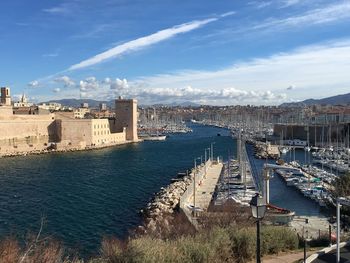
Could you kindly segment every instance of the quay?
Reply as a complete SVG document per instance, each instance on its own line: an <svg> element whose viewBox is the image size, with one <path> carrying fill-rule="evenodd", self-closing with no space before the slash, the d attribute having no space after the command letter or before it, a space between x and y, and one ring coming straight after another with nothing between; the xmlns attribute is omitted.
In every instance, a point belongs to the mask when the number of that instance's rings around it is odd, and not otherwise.
<svg viewBox="0 0 350 263"><path fill-rule="evenodd" d="M193 169L190 174L190 178L192 179L192 184L188 185L185 192L183 194L180 199L180 208L185 214L189 220L197 228L197 224L195 220L193 220L198 212L205 212L208 208L215 192L215 189L221 174L223 166L223 162L218 159L214 161L209 160L203 164L199 165Z"/></svg>

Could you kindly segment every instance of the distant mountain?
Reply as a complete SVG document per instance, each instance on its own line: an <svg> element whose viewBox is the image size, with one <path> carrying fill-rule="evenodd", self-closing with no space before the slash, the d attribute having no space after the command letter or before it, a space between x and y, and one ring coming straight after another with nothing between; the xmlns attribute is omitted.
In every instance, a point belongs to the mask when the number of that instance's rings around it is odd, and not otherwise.
<svg viewBox="0 0 350 263"><path fill-rule="evenodd" d="M58 100L52 100L45 102L41 102L43 103L47 103L54 102L62 104L62 105L76 108L80 107L82 103L88 103L89 107L92 108L98 108L100 103L106 103L108 107L109 107L113 108L114 106L115 100L105 101L99 101L91 99L62 99ZM172 107L177 106L187 107L189 106L196 107L200 106L200 105L190 101L186 101L182 102L176 102L168 104L164 104L144 105L140 105L146 107L153 106L157 107L162 106L168 106Z"/></svg>
<svg viewBox="0 0 350 263"><path fill-rule="evenodd" d="M166 106L170 106L170 107L174 106L187 107L191 106L192 107L197 107L201 105L190 101L185 101L183 102L174 102L169 104L165 104Z"/></svg>
<svg viewBox="0 0 350 263"><path fill-rule="evenodd" d="M280 106L285 107L300 107L308 105L350 105L350 93L348 93L346 94L338 95L321 99L308 99L300 102L286 103L281 104Z"/></svg>
<svg viewBox="0 0 350 263"><path fill-rule="evenodd" d="M92 108L98 108L100 103L106 103L108 107L114 107L114 100L112 101L99 101L91 99L61 99L59 100L52 100L42 103L47 103L54 102L62 104L63 106L67 106L76 108L80 107L82 103L88 103L89 107Z"/></svg>

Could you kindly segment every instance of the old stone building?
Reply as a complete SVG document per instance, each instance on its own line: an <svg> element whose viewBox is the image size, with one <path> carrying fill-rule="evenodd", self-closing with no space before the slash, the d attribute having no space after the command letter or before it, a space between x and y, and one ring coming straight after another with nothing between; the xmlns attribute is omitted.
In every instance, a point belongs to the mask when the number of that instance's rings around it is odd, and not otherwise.
<svg viewBox="0 0 350 263"><path fill-rule="evenodd" d="M106 119L75 119L73 114L49 113L42 115L18 115L14 114L11 104L11 98L8 100L9 88L1 89L0 120L0 155L13 154L24 152L41 151L50 148L55 148L59 150L72 149L81 149L107 146L138 141L137 132L137 101L132 99L128 100L118 98L115 102L115 112L116 118Z"/></svg>

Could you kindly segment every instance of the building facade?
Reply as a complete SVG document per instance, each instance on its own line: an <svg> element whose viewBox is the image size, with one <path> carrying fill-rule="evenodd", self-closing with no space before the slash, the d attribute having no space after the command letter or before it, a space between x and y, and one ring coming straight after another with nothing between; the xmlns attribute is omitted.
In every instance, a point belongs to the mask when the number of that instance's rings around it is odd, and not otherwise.
<svg viewBox="0 0 350 263"><path fill-rule="evenodd" d="M70 112L68 116L59 112L40 115L17 115L13 113L13 107L8 105L0 105L0 155L13 154L24 152L41 151L53 147L60 150L71 149L80 149L109 146L119 144L138 141L137 136L137 105L135 100L122 100L120 104L116 103L116 107L115 111L119 118L91 119L74 119L75 116ZM1 101L9 102L7 95L10 94L9 91L1 89L3 95Z"/></svg>
<svg viewBox="0 0 350 263"><path fill-rule="evenodd" d="M10 88L6 87L1 87L1 95L0 104L4 106L11 106L11 99L10 92Z"/></svg>

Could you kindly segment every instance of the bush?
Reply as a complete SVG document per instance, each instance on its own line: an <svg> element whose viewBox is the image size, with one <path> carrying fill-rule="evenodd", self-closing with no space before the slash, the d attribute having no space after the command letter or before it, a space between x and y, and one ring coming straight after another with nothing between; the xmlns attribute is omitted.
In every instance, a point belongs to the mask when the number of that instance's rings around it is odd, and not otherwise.
<svg viewBox="0 0 350 263"><path fill-rule="evenodd" d="M254 259L256 251L256 227L250 227L241 228L231 226L232 227L215 227L210 230L202 230L195 235L190 236L188 235L168 240L146 236L131 239L127 245L123 248L120 242L113 240L104 240L102 247L102 252L105 262L113 263L126 262L138 263L144 262L148 263L155 262L195 262L234 262L241 263L248 262ZM261 249L262 255L276 253L298 248L298 238L294 232L287 228L283 227L277 227L263 226L261 236L262 245Z"/></svg>
<svg viewBox="0 0 350 263"><path fill-rule="evenodd" d="M262 245L261 252L263 255L268 254L276 254L282 251L294 250L298 248L299 241L297 235L292 231L288 228L284 227L270 226L266 226L262 228L261 239L262 237Z"/></svg>
<svg viewBox="0 0 350 263"><path fill-rule="evenodd" d="M231 242L231 246L232 256L235 262L246 262L251 261L254 257L256 249L256 235L254 229L250 228L247 228L239 229L235 227L231 227L230 229L229 227L229 233Z"/></svg>

